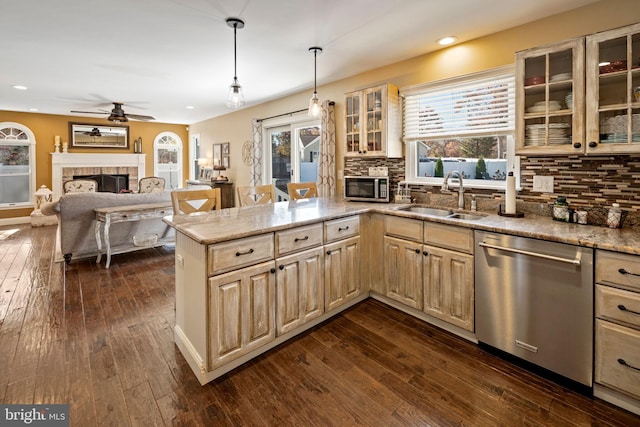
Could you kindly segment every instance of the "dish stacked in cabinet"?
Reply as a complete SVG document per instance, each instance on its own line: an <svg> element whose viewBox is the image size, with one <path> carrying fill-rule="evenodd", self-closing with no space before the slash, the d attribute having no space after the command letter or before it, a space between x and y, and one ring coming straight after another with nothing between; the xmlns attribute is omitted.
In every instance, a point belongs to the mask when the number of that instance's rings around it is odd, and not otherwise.
<svg viewBox="0 0 640 427"><path fill-rule="evenodd" d="M596 254L595 339L595 378L594 395L640 415L640 256L617 253L598 250Z"/></svg>

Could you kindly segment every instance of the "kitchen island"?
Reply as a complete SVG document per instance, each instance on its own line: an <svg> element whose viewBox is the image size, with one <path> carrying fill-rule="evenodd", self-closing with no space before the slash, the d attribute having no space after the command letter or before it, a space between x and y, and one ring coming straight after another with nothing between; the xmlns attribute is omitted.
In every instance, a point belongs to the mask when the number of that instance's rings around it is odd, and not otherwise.
<svg viewBox="0 0 640 427"><path fill-rule="evenodd" d="M623 253L630 257L640 254L640 233L631 228L615 229L557 222L547 217L530 215L524 218L511 218L485 213L455 217L432 216L406 210L409 205L347 202L319 198L169 217L163 220L176 229L176 314L175 341L201 383L207 383L262 353L333 316L370 296L476 342L472 323L462 331L450 327L451 321L442 322L418 309L412 308L405 296L401 304L385 286L384 270L389 266L383 250L385 219L392 217L424 221L425 228L441 234L446 239L451 230L479 230L509 234L603 250L601 260L607 254ZM472 259L474 253L470 250L453 258ZM630 405L610 399L621 406L634 410ZM473 276L471 276L471 301L473 301Z"/></svg>

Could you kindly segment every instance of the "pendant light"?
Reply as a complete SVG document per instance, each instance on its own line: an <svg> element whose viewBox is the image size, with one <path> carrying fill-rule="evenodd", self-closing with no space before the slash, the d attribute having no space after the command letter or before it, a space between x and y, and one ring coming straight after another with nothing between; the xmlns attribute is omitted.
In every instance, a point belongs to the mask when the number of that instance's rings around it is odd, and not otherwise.
<svg viewBox="0 0 640 427"><path fill-rule="evenodd" d="M317 117L321 115L322 109L317 93L317 54L323 51L321 47L312 47L308 50L314 53L314 91L309 103L308 115L313 117Z"/></svg>
<svg viewBox="0 0 640 427"><path fill-rule="evenodd" d="M232 83L229 88L227 106L231 108L241 108L244 104L244 98L242 88L239 83L237 77L237 66L236 43L236 35L237 29L243 29L245 24L241 19L235 18L227 18L226 22L228 26L234 29L234 75Z"/></svg>

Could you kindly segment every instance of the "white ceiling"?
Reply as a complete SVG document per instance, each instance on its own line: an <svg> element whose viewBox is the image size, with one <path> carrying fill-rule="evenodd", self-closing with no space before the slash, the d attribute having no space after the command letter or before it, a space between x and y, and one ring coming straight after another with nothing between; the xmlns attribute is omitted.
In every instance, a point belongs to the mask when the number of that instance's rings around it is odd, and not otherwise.
<svg viewBox="0 0 640 427"><path fill-rule="evenodd" d="M246 106L255 105L303 90L313 90L313 56L308 47L319 46L325 50L318 57L318 86L437 49L435 40L444 35L456 35L462 42L588 4L596 0L321 0L44 0L0 0L0 110L25 111L36 107L40 113L71 115L70 110L92 111L112 108L111 101L124 102L125 112L153 116L160 122L190 124L230 112L225 105L228 88L233 76L233 29L225 24L226 17L240 17L247 25L237 33L238 78L244 90ZM28 90L15 90L11 85L27 85Z"/></svg>

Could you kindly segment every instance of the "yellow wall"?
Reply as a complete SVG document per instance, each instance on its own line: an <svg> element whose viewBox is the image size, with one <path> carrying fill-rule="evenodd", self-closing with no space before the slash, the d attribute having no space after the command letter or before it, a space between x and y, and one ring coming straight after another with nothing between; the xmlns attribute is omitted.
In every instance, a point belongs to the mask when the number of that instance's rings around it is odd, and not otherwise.
<svg viewBox="0 0 640 427"><path fill-rule="evenodd" d="M62 141L69 141L69 122L89 123L101 125L110 125L111 123L104 119L85 118L81 117L5 111L0 111L0 122L15 122L26 126L34 133L36 140L36 189L43 185L52 188L51 175L51 158L50 154L54 149L54 136L59 135ZM187 180L188 162L188 133L186 125L182 125L148 122L139 122L131 121L127 123L129 127L130 146L128 150L120 149L83 149L73 148L68 151L75 153L89 153L93 152L97 154L112 153L133 153L133 141L141 136L143 144L143 153L147 154L146 161L146 176L153 176L153 145L155 137L160 133L166 131L175 132L183 141L183 178ZM0 219L28 216L33 209L18 209L0 210Z"/></svg>
<svg viewBox="0 0 640 427"><path fill-rule="evenodd" d="M411 59L373 70L339 81L318 87L318 93L322 100L330 99L336 102L337 148L337 169L343 169L343 148L345 131L344 116L344 93L386 82L392 83L402 87L458 76L514 63L514 52L526 49L640 22L640 8L637 0L602 0L585 7L537 21ZM241 158L241 148L244 141L251 139L251 118L261 118L306 108L312 89L270 102L191 125L191 133L200 134L203 151L211 150L210 144L230 141L231 157L231 167L226 174L238 185L249 185L249 167L243 164ZM318 67L322 68L322 61L331 61L331 51L327 48L318 62ZM244 87L245 93L251 92L251 87Z"/></svg>

